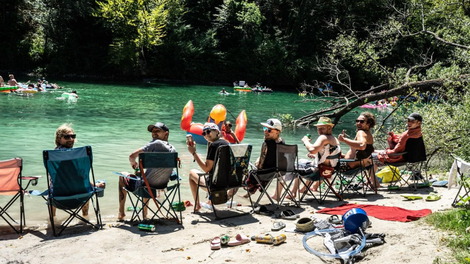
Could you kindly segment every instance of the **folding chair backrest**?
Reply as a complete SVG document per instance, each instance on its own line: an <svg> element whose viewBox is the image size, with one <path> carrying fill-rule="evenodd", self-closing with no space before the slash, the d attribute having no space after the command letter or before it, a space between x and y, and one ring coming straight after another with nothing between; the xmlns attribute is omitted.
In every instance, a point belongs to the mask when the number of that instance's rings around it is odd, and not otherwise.
<svg viewBox="0 0 470 264"><path fill-rule="evenodd" d="M178 153L176 152L146 152L144 153L140 153L139 156L139 160L141 161L143 168L177 168L178 164L177 165Z"/></svg>
<svg viewBox="0 0 470 264"><path fill-rule="evenodd" d="M0 195L13 195L17 193L21 188L19 182L19 178L21 174L22 166L22 158L15 158L8 160L0 161Z"/></svg>
<svg viewBox="0 0 470 264"><path fill-rule="evenodd" d="M238 144L236 145L229 145L218 147L216 154L216 159L214 162L214 167L211 184L211 189L224 189L234 187L242 186L244 176L246 176L248 172L249 161L251 154L252 146L245 144Z"/></svg>
<svg viewBox="0 0 470 264"><path fill-rule="evenodd" d="M48 175L53 187L52 190L52 196L66 196L91 192L94 189L90 182L90 171L92 171L92 152L90 146L83 147L64 150L43 150L43 159ZM93 179L92 180L94 183L94 176L92 175Z"/></svg>
<svg viewBox="0 0 470 264"><path fill-rule="evenodd" d="M406 154L403 155L403 158L408 162L415 162L426 161L426 152L424 142L422 137L418 138L415 138L411 139L411 138L407 140L405 148Z"/></svg>
<svg viewBox="0 0 470 264"><path fill-rule="evenodd" d="M277 158L276 163L277 171L286 172L294 172L296 167L298 151L298 147L297 145L293 145L277 144Z"/></svg>

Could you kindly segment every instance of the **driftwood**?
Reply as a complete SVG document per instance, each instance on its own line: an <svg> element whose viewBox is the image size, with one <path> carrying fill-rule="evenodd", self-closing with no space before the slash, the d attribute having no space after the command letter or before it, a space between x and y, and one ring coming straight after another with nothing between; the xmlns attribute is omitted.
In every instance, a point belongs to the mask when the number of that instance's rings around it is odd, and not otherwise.
<svg viewBox="0 0 470 264"><path fill-rule="evenodd" d="M443 79L435 79L431 80L421 81L408 83L395 88L389 89L389 85L382 85L349 97L335 98L331 101L333 105L326 109L321 109L312 113L305 115L294 121L296 126L306 126L317 121L320 116L325 116L332 119L333 123L337 124L342 117L353 109L366 103L396 96L409 95L413 93L437 92L437 89L443 87L445 80ZM316 100L304 100L301 102L314 101Z"/></svg>

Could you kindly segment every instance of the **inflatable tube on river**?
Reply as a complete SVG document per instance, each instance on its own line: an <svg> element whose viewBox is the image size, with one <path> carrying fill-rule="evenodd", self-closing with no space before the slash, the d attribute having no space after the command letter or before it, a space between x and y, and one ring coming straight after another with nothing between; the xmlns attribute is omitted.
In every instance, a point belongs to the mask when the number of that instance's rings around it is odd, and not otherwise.
<svg viewBox="0 0 470 264"><path fill-rule="evenodd" d="M389 106L390 105L384 104L386 105L382 104L377 105L373 104L366 104L359 107L363 108L367 108L371 109L380 108L385 108Z"/></svg>
<svg viewBox="0 0 470 264"><path fill-rule="evenodd" d="M191 134L193 136L193 140L198 144L202 144L207 145L207 141L205 139L202 135L203 124L199 123L192 123L192 117L194 113L194 107L191 99L185 106L183 110L183 114L181 120L181 129L187 131L187 134ZM227 110L222 104L218 104L213 107L211 111L207 122L215 123L221 129L226 117ZM240 142L243 140L245 133L247 120L245 111L243 110L239 115L236 121L236 127L235 132ZM224 138L231 143L235 143L235 141L232 137L228 138Z"/></svg>

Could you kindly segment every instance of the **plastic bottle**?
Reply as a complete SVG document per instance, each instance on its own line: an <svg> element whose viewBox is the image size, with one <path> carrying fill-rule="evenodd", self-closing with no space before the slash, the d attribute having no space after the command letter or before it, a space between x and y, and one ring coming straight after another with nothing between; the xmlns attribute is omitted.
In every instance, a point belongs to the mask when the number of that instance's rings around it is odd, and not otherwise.
<svg viewBox="0 0 470 264"><path fill-rule="evenodd" d="M230 208L234 206L236 206L239 204L235 201L228 201L226 202L227 208Z"/></svg>
<svg viewBox="0 0 470 264"><path fill-rule="evenodd" d="M221 244L223 245L227 245L230 240L230 237L228 235L224 235L220 237Z"/></svg>
<svg viewBox="0 0 470 264"><path fill-rule="evenodd" d="M272 244L274 239L272 235L268 234L260 234L255 236L254 237L253 235L251 239L259 243Z"/></svg>

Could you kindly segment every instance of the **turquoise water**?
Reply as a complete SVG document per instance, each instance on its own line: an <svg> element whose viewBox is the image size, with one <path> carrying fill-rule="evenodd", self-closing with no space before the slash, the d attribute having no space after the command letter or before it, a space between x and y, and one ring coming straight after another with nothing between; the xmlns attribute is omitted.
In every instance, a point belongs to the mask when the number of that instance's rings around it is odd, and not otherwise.
<svg viewBox="0 0 470 264"><path fill-rule="evenodd" d="M280 114L290 114L295 118L301 117L312 110L326 106L312 103L293 103L301 98L296 94L276 91L271 94L234 92L232 87L225 87L231 94L226 96L217 94L223 86L172 85L166 84L96 84L73 82L60 82L65 89L26 96L21 96L14 94L0 94L0 160L22 157L24 161L23 175L43 175L38 185L29 189L45 190L46 186L45 170L42 161L42 150L54 148L54 133L57 127L64 123L72 123L77 136L76 147L89 145L93 148L95 179L106 179L107 185L104 198L99 200L104 218L115 218L118 210L117 178L112 171L131 171L128 159L130 153L150 141L151 135L147 130L147 126L158 121L166 123L170 130L169 142L175 146L182 161L180 172L182 176L182 200L192 200L188 185L187 175L190 169L198 167L185 147L185 131L180 130L180 122L183 108L189 100L193 100L195 111L192 122L205 122L212 107L219 102L224 105L230 113L226 116L233 124L240 111L246 110L248 120L245 137L242 143L248 143L253 145L252 161L259 156L263 135L262 127L259 123ZM39 197L25 197L27 222L41 222L47 220L47 210L43 199ZM316 128L285 129L282 134L287 144L299 144L299 157L305 157L307 152L299 140L307 133L316 135ZM354 136L354 126L352 122L356 117L358 112L352 112L333 130L336 136L344 127ZM69 92L76 89L80 98L75 102L57 99L64 92ZM205 147L198 144L198 152L205 155ZM5 197L0 197L0 201L4 201Z"/></svg>

